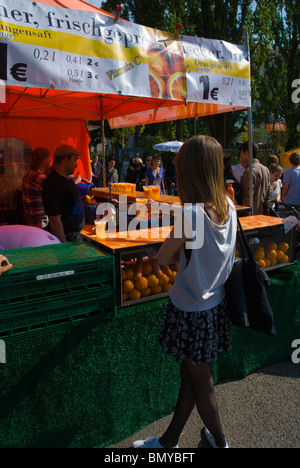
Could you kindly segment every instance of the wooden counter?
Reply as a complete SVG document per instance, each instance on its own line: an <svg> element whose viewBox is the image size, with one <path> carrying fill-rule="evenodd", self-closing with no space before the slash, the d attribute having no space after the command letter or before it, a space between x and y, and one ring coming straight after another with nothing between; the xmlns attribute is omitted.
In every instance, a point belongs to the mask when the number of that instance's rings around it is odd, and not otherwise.
<svg viewBox="0 0 300 468"><path fill-rule="evenodd" d="M107 233L106 238L101 240L97 240L94 226L87 224L81 232L84 237L91 241L95 242L107 251L114 252L118 250L124 250L154 244L162 243L167 238L173 227L164 227L113 233ZM244 217L240 219L242 227L245 231L250 230L281 225L283 224L283 220L279 218L261 215L257 215L255 216Z"/></svg>
<svg viewBox="0 0 300 468"><path fill-rule="evenodd" d="M249 216L240 218L240 220L242 227L245 231L249 230L262 228L275 226L284 224L283 223L283 219L281 218L274 217L262 215L257 215L253 216Z"/></svg>
<svg viewBox="0 0 300 468"><path fill-rule="evenodd" d="M112 198L118 200L120 195L126 195L129 202L130 201L135 202L136 198L145 198L144 196L144 192L136 191L135 194L126 193L122 192L117 192L113 191L112 194ZM109 188L93 188L91 191L91 195L92 195L97 198L108 199L109 197ZM179 197L167 195L160 195L160 199L159 202L163 203L174 204L172 203L177 203L181 204Z"/></svg>
<svg viewBox="0 0 300 468"><path fill-rule="evenodd" d="M112 192L112 198L118 200L121 195L126 195L129 202L135 202L137 198L144 198L144 192L136 191L134 195L132 194L121 192ZM107 200L109 197L109 188L93 188L91 191L91 195L97 198ZM159 202L162 203L172 204L175 203L181 204L179 196L164 195L160 195L160 199ZM246 206L236 205L236 208L239 215L243 214L250 214L250 207Z"/></svg>
<svg viewBox="0 0 300 468"><path fill-rule="evenodd" d="M97 243L102 248L113 253L118 250L124 250L154 244L163 243L170 233L173 227L167 227L146 229L114 233L107 233L106 238L101 240L97 240L95 230L95 228L91 225L86 224L84 228L81 232L83 236L89 240Z"/></svg>

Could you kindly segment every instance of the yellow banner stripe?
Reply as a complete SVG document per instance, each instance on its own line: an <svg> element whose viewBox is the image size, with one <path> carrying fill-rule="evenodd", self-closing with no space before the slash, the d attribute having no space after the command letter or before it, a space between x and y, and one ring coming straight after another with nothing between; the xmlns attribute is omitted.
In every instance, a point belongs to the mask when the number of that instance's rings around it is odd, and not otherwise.
<svg viewBox="0 0 300 468"><path fill-rule="evenodd" d="M190 57L185 58L185 64L187 73L192 72L202 74L214 74L227 75L240 78L246 79L250 79L250 65L234 63L235 62L221 62L206 60L195 59Z"/></svg>
<svg viewBox="0 0 300 468"><path fill-rule="evenodd" d="M12 24L0 21L0 31L14 36L12 41L15 42L33 45L37 47L43 47L49 49L59 50L77 55L123 61L128 61L132 62L138 56L141 63L148 64L147 56L143 49L136 47L126 48L120 44L106 44L103 40L86 38L72 34L57 31L37 29L22 27L18 27Z"/></svg>

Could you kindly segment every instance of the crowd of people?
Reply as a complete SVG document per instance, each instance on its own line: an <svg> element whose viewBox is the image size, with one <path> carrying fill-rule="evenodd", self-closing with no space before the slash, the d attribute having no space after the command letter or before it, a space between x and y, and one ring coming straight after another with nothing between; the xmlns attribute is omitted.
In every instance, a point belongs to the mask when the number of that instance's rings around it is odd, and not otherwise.
<svg viewBox="0 0 300 468"><path fill-rule="evenodd" d="M84 209L78 184L82 182L91 183L81 178L80 173L76 173L77 163L80 153L73 147L65 144L59 146L55 151L52 166L50 168L50 152L45 148L37 148L33 150L30 168L23 178L22 193L25 225L38 228L51 235L46 242L72 242L81 240L81 232L85 223ZM284 173L276 156L272 155L264 166L258 159L258 145L253 143L252 151L253 155L252 173L253 187L253 214L269 214L269 210L276 210L278 204L283 203L300 209L300 152L293 152L290 157L291 168ZM177 195L177 170L174 162L176 155L172 155L165 170L162 166L162 157L158 154L145 157L145 163L138 157L133 158L129 163L125 180L131 183L136 183L138 191L145 185L159 185L161 194ZM240 205L247 206L251 205L250 174L250 158L248 142L241 145L238 157L238 164L232 166L230 157L223 155L224 177L225 188L228 182L232 183L235 193L235 202ZM92 182L96 187L100 186L103 178L103 168L98 156L94 156L91 162L92 174ZM106 173L106 185L120 181L115 158L109 158Z"/></svg>
<svg viewBox="0 0 300 468"><path fill-rule="evenodd" d="M258 160L258 145L254 142L252 146L253 161L252 165L253 197L253 215L268 214L270 209L277 209L278 205L281 203L299 208L300 196L300 152L293 152L290 157L289 160L293 167L284 173L282 168L279 164L279 160L277 156L273 155L269 156L265 166ZM241 145L238 157L239 164L230 166L230 159L224 155L224 179L233 182L237 203L244 206L251 206L251 197L250 182L251 178L250 169L250 158L248 141Z"/></svg>
<svg viewBox="0 0 300 468"><path fill-rule="evenodd" d="M137 191L143 191L143 186L152 185L159 185L161 194L177 195L176 182L177 177L174 162L174 154L164 171L162 165L162 157L158 154L146 156L145 162L139 157L133 157L129 162L125 177L126 182L136 184ZM92 183L97 187L103 186L103 168L98 156L94 156L92 162ZM107 187L111 183L118 183L120 178L119 171L116 167L116 162L114 158L110 158L108 161L108 165L105 178Z"/></svg>

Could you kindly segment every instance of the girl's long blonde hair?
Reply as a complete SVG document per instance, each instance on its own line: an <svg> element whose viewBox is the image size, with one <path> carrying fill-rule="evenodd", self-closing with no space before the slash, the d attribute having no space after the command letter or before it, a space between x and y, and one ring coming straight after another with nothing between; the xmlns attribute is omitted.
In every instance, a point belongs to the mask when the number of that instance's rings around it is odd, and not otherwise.
<svg viewBox="0 0 300 468"><path fill-rule="evenodd" d="M177 173L177 182L178 194L182 203L204 203L215 209L221 222L224 222L227 218L227 203L224 182L224 173L223 150L221 146L217 140L208 136L199 135L193 137L186 141L180 149L176 157L175 162Z"/></svg>

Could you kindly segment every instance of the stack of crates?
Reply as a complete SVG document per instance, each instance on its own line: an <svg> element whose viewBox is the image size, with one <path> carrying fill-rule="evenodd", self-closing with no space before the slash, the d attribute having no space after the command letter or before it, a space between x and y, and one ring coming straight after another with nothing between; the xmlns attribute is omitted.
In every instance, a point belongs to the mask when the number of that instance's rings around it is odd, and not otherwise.
<svg viewBox="0 0 300 468"><path fill-rule="evenodd" d="M105 320L114 318L116 310L116 302L114 257L103 253L93 246L85 243L73 244L67 244L49 245L40 247L20 249L2 252L14 267L0 277L0 338L14 337L26 334L76 325L90 318Z"/></svg>

